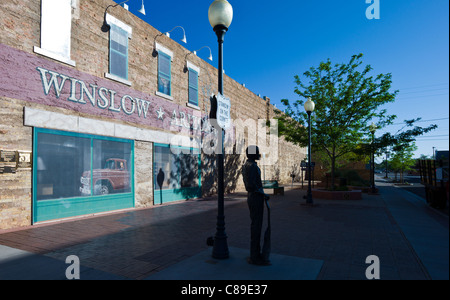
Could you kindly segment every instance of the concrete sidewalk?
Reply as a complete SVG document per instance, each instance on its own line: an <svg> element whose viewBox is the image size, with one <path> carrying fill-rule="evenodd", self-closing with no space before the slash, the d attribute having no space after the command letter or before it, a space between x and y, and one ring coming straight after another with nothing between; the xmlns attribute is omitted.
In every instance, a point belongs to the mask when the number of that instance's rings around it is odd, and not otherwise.
<svg viewBox="0 0 450 300"><path fill-rule="evenodd" d="M413 252L417 255L431 279L449 279L449 226L448 217L427 205L426 200L400 188L392 187L381 188L381 195L384 199L387 207L399 226L403 234L413 248Z"/></svg>
<svg viewBox="0 0 450 300"><path fill-rule="evenodd" d="M238 193L226 196L225 202L226 230L231 259L216 261L210 255L213 249L206 246L206 237L214 235L217 210L216 198L210 198L155 207L39 225L19 230L0 233L0 279L65 279L66 264L65 259L72 254L79 257L81 267L80 279L282 279L366 279L365 272L369 266L365 259L370 255L377 255L380 260L380 279L448 279L449 270L448 263L449 244L448 217L436 213L419 199L412 197L410 193L379 182L380 195L363 195L363 200L345 200L339 201L315 199L316 207L303 206L305 190L287 188L284 196L273 196L271 200L272 230L272 267L249 266L245 260L249 245L249 215L244 193ZM45 273L39 273L45 267Z"/></svg>
<svg viewBox="0 0 450 300"><path fill-rule="evenodd" d="M201 252L176 264L146 278L148 280L182 280L188 278L191 280L312 280L316 279L324 262L320 260L275 254L271 255L271 266L258 266L247 264L246 259L249 255L248 250L233 247L229 247L230 255L228 259L221 260L213 259L209 249Z"/></svg>
<svg viewBox="0 0 450 300"><path fill-rule="evenodd" d="M67 264L63 261L42 255L31 253L29 252L0 245L0 280L66 280L66 270L72 263ZM80 279L89 280L125 280L127 278L104 272L80 265Z"/></svg>

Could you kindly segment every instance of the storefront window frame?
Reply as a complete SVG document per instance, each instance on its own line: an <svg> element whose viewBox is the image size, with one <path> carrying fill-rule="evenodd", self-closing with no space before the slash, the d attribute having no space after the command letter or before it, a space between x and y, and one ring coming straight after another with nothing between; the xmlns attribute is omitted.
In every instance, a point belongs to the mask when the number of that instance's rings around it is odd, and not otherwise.
<svg viewBox="0 0 450 300"><path fill-rule="evenodd" d="M130 140L112 137L81 133L34 127L33 130L33 157L32 180L32 223L54 219L58 219L94 213L109 211L126 208L135 208L135 180L134 157L134 140ZM90 181L91 185L91 195L65 198L42 200L37 200L37 163L38 155L37 151L38 145L38 133L52 134L90 139L91 153L90 173L91 177ZM131 152L129 165L130 179L130 191L128 192L104 195L93 195L93 172L94 140L103 140L129 143L131 147ZM83 207L81 206L88 201L95 203L106 203L104 206L78 210L76 213L69 212L58 215L54 218L48 218L48 215L44 213L41 216L40 212L44 209L49 209L49 207L54 206L53 210L57 211L57 205L70 205ZM111 209L105 209L106 206L111 206ZM117 204L112 205L112 201L116 201ZM120 203L123 199L124 203ZM111 202L109 205L107 201Z"/></svg>
<svg viewBox="0 0 450 300"><path fill-rule="evenodd" d="M200 149L181 146L176 146L168 144L154 143L153 152L153 161L154 175L153 173L154 203L156 205L176 201L199 198L201 197L202 183L201 179L202 173L201 164L201 154ZM157 171L155 167L155 161L156 147L160 147L169 148L172 152L172 149L176 149L176 151L180 151L185 154L198 155L198 169L197 167L198 175L198 186L194 187L166 188L161 191L156 182L157 178ZM189 191L189 194L193 197L188 197L182 193L184 191Z"/></svg>

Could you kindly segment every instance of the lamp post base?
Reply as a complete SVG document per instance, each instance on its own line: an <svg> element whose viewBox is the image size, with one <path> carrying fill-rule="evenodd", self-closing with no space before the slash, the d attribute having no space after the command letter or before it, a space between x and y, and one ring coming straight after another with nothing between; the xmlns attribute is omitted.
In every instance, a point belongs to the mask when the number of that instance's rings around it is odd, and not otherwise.
<svg viewBox="0 0 450 300"><path fill-rule="evenodd" d="M225 223L224 218L226 218L222 215L217 217L217 229L216 233L214 237L213 248L212 257L218 259L225 259L229 258L229 251L227 241L227 236L225 232Z"/></svg>
<svg viewBox="0 0 450 300"><path fill-rule="evenodd" d="M312 194L313 193L309 194L309 193L303 196L303 198L307 200L306 201L305 203L302 203L302 205L307 206L316 206L313 201Z"/></svg>
<svg viewBox="0 0 450 300"><path fill-rule="evenodd" d="M217 235L214 240L213 248L212 257L216 259L228 259L229 257L229 252L227 242L227 236L218 238Z"/></svg>

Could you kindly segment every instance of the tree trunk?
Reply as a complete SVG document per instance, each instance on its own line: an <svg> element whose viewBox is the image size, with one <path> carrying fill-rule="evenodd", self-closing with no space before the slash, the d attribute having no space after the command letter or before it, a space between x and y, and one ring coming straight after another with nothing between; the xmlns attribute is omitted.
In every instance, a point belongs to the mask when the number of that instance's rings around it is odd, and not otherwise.
<svg viewBox="0 0 450 300"><path fill-rule="evenodd" d="M403 176L404 172L404 171L403 167L401 170L400 177L400 183L403 184L404 182Z"/></svg>
<svg viewBox="0 0 450 300"><path fill-rule="evenodd" d="M332 157L331 158L331 190L334 191L335 189L335 162L336 158L334 156Z"/></svg>

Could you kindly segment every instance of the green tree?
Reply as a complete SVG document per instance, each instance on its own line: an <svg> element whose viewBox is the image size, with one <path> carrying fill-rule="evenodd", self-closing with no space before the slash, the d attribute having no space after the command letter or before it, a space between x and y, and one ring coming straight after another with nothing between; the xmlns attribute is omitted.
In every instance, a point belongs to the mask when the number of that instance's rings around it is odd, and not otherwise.
<svg viewBox="0 0 450 300"><path fill-rule="evenodd" d="M323 150L327 155L331 168L331 180L334 189L336 160L344 155L353 151L362 141L364 136L370 135L369 130L369 121L375 120L379 129L390 123L395 119L395 115L387 115L386 109L379 109L386 103L393 102L398 91L391 92L392 77L390 73L371 76L372 67L368 65L361 67L363 54L352 55L348 63L337 64L333 65L329 59L325 62L321 62L318 67L312 67L302 75L306 78L302 79L296 74L295 79L296 86L295 93L301 98L291 104L287 98L281 101L286 107L284 114L279 111L277 116L279 123L279 133L285 136L286 140L302 146L307 146L307 115L303 107L304 101L310 96L315 103L316 107L311 117L312 125L312 147L316 150Z"/></svg>
<svg viewBox="0 0 450 300"><path fill-rule="evenodd" d="M377 138L375 142L376 149L385 149L390 146L394 152L408 146L415 141L415 137L422 135L431 131L437 128L437 125L433 124L425 128L418 126L414 126L414 123L419 121L422 119L417 117L416 119L406 120L404 121L405 125L401 128L394 134L388 132ZM403 129L408 128L407 131Z"/></svg>
<svg viewBox="0 0 450 300"><path fill-rule="evenodd" d="M376 155L382 155L388 152L394 152L408 146L415 141L415 137L422 135L431 131L437 128L438 126L434 124L428 126L424 128L419 126L413 125L418 122L422 119L417 117L416 119L406 120L404 122L405 125L394 133L387 132L382 135L375 138L373 144L370 137L364 140L359 146L355 148L353 152L361 157L368 157L374 150Z"/></svg>
<svg viewBox="0 0 450 300"><path fill-rule="evenodd" d="M416 159L413 158L414 152L417 148L414 142L410 144L403 147L396 150L393 155L390 162L393 169L396 173L399 172L400 174L400 182L404 184L404 177L403 179L404 172L411 170L414 165L415 165Z"/></svg>

